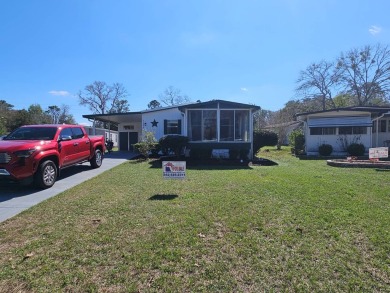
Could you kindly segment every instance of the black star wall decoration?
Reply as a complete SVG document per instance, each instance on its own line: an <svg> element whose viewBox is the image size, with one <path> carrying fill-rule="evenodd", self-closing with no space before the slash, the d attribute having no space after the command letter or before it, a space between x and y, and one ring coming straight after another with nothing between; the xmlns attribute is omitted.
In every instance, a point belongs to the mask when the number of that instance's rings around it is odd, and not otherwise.
<svg viewBox="0 0 390 293"><path fill-rule="evenodd" d="M160 123L154 119L151 123L152 125L152 127L158 127L158 123Z"/></svg>

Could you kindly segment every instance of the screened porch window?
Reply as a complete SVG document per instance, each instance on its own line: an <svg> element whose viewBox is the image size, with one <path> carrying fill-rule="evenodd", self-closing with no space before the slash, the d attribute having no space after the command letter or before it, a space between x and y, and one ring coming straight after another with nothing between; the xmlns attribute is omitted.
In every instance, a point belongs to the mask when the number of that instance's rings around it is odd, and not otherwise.
<svg viewBox="0 0 390 293"><path fill-rule="evenodd" d="M249 141L249 111L245 110L235 110L235 141Z"/></svg>
<svg viewBox="0 0 390 293"><path fill-rule="evenodd" d="M203 135L202 140L205 141L216 141L217 139L217 111L215 110L204 110L202 111L203 117L202 121L203 129Z"/></svg>
<svg viewBox="0 0 390 293"><path fill-rule="evenodd" d="M249 122L250 118L248 110L220 110L218 116L218 110L188 110L188 135L191 141L218 141L218 136L220 141L238 141L247 142L250 140L249 129ZM217 120L219 115L219 124Z"/></svg>
<svg viewBox="0 0 390 293"><path fill-rule="evenodd" d="M234 139L234 110L221 110L220 115L220 141L233 141Z"/></svg>
<svg viewBox="0 0 390 293"><path fill-rule="evenodd" d="M191 141L217 141L217 110L190 110L188 113L188 135Z"/></svg>

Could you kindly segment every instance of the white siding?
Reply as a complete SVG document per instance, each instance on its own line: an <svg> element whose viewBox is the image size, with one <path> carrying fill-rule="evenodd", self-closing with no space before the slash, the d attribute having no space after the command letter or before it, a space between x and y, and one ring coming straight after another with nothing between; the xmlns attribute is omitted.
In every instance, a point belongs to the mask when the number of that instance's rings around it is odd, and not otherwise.
<svg viewBox="0 0 390 293"><path fill-rule="evenodd" d="M163 110L144 113L142 115L142 129L145 131L149 131L153 132L157 140L164 136L164 120L182 120L182 127L181 134L183 134L183 116L181 112L178 108L167 109ZM152 124L153 120L157 122L157 126L153 126Z"/></svg>
<svg viewBox="0 0 390 293"><path fill-rule="evenodd" d="M350 143L356 141L357 137L359 137L358 143L363 143L366 147L366 152L368 152L368 148L371 147L371 135L369 131L368 134L352 135L307 135L306 137L307 155L318 155L318 149L321 144L328 144L332 145L333 149L332 155L342 155L346 154L346 153L342 146L340 139L346 139Z"/></svg>
<svg viewBox="0 0 390 293"><path fill-rule="evenodd" d="M318 149L321 144L328 144L332 145L333 149L332 155L345 155L346 151L344 149L341 140L345 140L349 143L356 142L364 144L367 152L372 145L371 124L372 126L371 113L336 112L330 112L326 118L324 113L318 114L314 114L308 117L305 129L306 151L308 155L318 155ZM362 126L367 127L367 134L338 135L338 129L334 135L310 135L310 127L337 127L341 126Z"/></svg>

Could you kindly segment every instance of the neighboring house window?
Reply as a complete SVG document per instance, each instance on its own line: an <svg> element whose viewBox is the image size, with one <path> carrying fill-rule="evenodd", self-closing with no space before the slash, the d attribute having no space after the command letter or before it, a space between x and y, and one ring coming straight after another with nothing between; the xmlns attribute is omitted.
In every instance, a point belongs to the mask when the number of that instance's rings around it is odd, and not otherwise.
<svg viewBox="0 0 390 293"><path fill-rule="evenodd" d="M164 134L181 134L181 120L164 120Z"/></svg>
<svg viewBox="0 0 390 293"><path fill-rule="evenodd" d="M367 134L367 127L361 126L349 126L345 127L339 127L339 135L343 135L362 134Z"/></svg>
<svg viewBox="0 0 390 293"><path fill-rule="evenodd" d="M334 127L311 127L310 130L310 135L335 135L336 133L336 128Z"/></svg>
<svg viewBox="0 0 390 293"><path fill-rule="evenodd" d="M386 132L387 124L387 120L380 120L379 128L379 132Z"/></svg>

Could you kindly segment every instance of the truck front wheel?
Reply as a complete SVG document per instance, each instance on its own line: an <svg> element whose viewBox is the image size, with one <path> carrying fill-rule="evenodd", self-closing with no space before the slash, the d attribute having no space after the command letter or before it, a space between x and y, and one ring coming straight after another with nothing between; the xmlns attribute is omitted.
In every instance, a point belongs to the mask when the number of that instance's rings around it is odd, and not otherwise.
<svg viewBox="0 0 390 293"><path fill-rule="evenodd" d="M102 152L98 149L96 149L94 155L90 161L92 168L99 168L102 164L103 157Z"/></svg>
<svg viewBox="0 0 390 293"><path fill-rule="evenodd" d="M45 160L47 161L42 162L39 167L35 175L34 176L34 182L37 187L44 189L49 188L53 186L56 180L57 176L57 168L54 162L50 160Z"/></svg>

